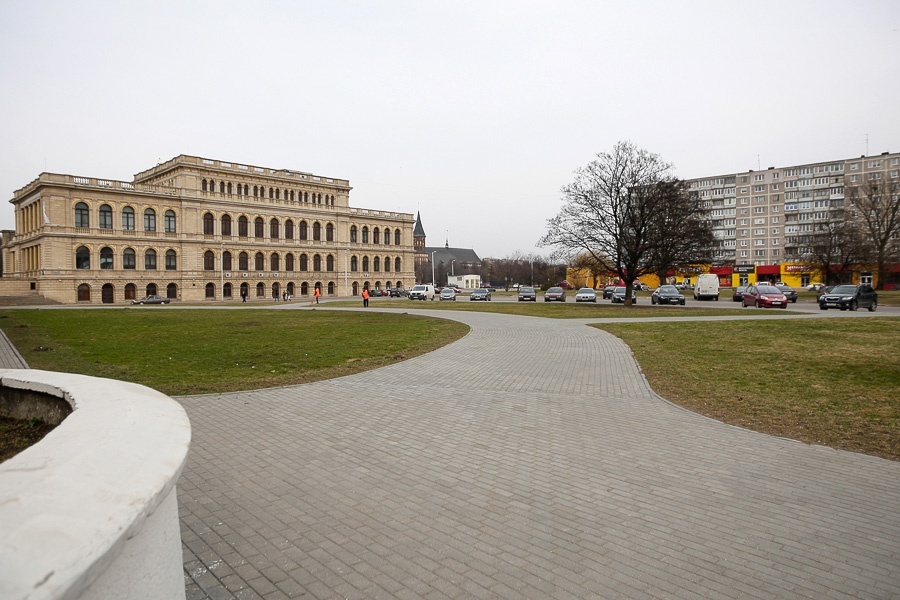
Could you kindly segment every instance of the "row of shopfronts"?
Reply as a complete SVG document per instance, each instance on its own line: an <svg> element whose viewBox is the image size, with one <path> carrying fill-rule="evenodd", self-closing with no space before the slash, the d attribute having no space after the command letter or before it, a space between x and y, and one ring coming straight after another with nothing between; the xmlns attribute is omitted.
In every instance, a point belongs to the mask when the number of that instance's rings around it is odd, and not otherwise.
<svg viewBox="0 0 900 600"><path fill-rule="evenodd" d="M710 273L718 276L720 286L729 288L763 282L782 282L794 288L801 289L816 283L824 283L824 278L820 271L813 269L808 264L796 263L782 263L770 265L699 266L673 271L665 283L694 285L699 274ZM605 285L616 283L616 276L608 277L593 275L583 269L569 269L568 274L568 281L577 287L583 286L599 288ZM873 272L868 270L852 270L852 283L864 283L878 285ZM900 289L900 264L891 271L892 280L885 283L885 289ZM640 278L641 282L651 287L657 287L660 283L656 275L647 275Z"/></svg>

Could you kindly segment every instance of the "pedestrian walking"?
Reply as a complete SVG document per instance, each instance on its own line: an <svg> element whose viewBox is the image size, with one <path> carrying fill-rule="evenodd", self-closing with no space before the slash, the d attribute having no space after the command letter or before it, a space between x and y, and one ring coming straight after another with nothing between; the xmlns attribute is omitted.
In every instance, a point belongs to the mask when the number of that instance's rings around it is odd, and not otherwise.
<svg viewBox="0 0 900 600"><path fill-rule="evenodd" d="M318 304L321 293L319 287L315 287L314 293L315 303Z"/></svg>
<svg viewBox="0 0 900 600"><path fill-rule="evenodd" d="M241 291L242 302L246 303L247 299L247 291L243 289Z"/></svg>
<svg viewBox="0 0 900 600"><path fill-rule="evenodd" d="M364 307L368 307L369 298L369 294L368 290L364 288L362 292L363 303Z"/></svg>

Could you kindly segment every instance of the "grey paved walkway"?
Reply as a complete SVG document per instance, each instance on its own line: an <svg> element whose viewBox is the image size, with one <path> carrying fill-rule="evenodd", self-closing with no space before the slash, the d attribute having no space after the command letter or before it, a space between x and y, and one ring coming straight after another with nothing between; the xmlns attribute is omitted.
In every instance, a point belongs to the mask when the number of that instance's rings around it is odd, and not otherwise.
<svg viewBox="0 0 900 600"><path fill-rule="evenodd" d="M581 322L471 313L442 314L471 324L468 337L428 355L368 373L302 386L253 392L180 398L192 421L194 440L179 492L188 598L582 598L900 598L900 463L788 441L727 426L672 406L652 394L622 342Z"/></svg>

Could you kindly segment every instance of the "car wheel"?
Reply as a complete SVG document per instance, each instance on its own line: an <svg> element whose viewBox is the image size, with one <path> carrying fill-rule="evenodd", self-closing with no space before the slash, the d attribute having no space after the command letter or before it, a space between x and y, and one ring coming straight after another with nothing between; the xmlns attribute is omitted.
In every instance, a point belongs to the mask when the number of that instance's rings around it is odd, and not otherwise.
<svg viewBox="0 0 900 600"><path fill-rule="evenodd" d="M872 301L872 302L868 309L870 313L871 312L875 312L877 308L877 301Z"/></svg>
<svg viewBox="0 0 900 600"><path fill-rule="evenodd" d="M827 306L823 305L825 304L820 304L820 310L827 310Z"/></svg>
<svg viewBox="0 0 900 600"><path fill-rule="evenodd" d="M683 306L686 304L685 300L682 300L678 303Z"/></svg>
<svg viewBox="0 0 900 600"><path fill-rule="evenodd" d="M857 301L854 300L851 304L850 306L850 310L853 311L857 311L858 309L858 305Z"/></svg>
<svg viewBox="0 0 900 600"><path fill-rule="evenodd" d="M762 308L762 306L759 300L756 300L755 307L758 308Z"/></svg>
<svg viewBox="0 0 900 600"><path fill-rule="evenodd" d="M657 303L655 297L651 297L651 304L654 305Z"/></svg>

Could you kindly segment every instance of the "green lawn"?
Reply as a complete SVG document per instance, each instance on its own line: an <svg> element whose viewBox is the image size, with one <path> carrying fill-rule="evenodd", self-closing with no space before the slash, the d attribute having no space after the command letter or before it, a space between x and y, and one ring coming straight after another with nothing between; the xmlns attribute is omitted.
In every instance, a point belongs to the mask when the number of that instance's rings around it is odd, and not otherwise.
<svg viewBox="0 0 900 600"><path fill-rule="evenodd" d="M779 436L900 460L900 319L887 317L874 318L714 322L603 324L596 326L619 337L628 343L653 389L662 396L689 409L732 424Z"/></svg>
<svg viewBox="0 0 900 600"><path fill-rule="evenodd" d="M70 372L137 382L171 395L179 395L253 389L302 383L355 373L409 358L432 350L465 335L469 327L452 321L395 314L326 311L242 310L171 310L165 307L113 310L0 310L0 326L32 368Z"/></svg>

